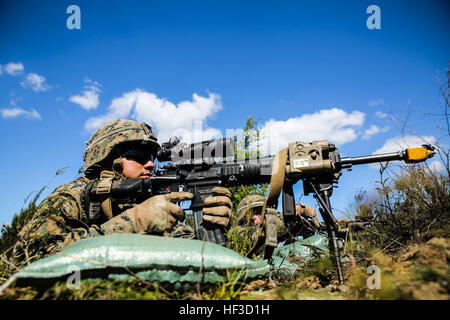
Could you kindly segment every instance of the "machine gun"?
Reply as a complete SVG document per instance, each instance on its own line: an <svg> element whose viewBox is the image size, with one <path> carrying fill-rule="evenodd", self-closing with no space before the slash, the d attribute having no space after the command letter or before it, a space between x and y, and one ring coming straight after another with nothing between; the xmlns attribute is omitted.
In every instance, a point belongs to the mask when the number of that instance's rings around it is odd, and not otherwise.
<svg viewBox="0 0 450 320"><path fill-rule="evenodd" d="M325 140L309 142L297 142L289 143L288 148L284 149L284 161L277 156L273 156L242 159L234 159L234 145L232 139L220 139L201 142L189 145L181 144L175 136L168 143L163 143L157 157L159 162L169 162L155 171L153 176L147 179L126 180L112 186L110 193L116 203L132 203L148 196L173 192L186 191L193 193L194 197L189 208L193 213L196 238L225 245L224 229L202 220L203 200L212 194L211 190L216 186L252 185L256 184L271 183L271 195L273 185L274 167L279 167L283 181L276 181L282 191L282 201L284 221L288 228L294 226L298 221L295 212L295 202L293 187L299 180L303 180L303 190L305 195L313 193L320 206L319 210L326 226L330 245L330 253L333 255L338 274L339 282L344 283L340 259L340 251L343 246L342 240L337 237L338 228L330 203L333 188L342 174L342 169L351 170L353 165L402 160L409 164L424 161L434 155L433 146L425 145L396 152L377 155L341 158L337 147ZM276 199L267 205L276 208L279 192L274 193ZM91 191L91 197L95 199L96 191L94 187Z"/></svg>

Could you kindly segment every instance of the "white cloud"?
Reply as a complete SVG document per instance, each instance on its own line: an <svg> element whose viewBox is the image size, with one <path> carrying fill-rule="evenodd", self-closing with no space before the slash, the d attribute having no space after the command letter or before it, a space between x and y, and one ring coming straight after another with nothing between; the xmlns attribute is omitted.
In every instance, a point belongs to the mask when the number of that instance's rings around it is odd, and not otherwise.
<svg viewBox="0 0 450 320"><path fill-rule="evenodd" d="M29 119L36 119L41 120L41 116L35 109L31 109L30 111L25 110L18 106L18 102L23 101L23 97L17 96L12 92L10 94L11 97L10 102L11 108L0 109L0 113L2 117L6 119L11 118L23 117Z"/></svg>
<svg viewBox="0 0 450 320"><path fill-rule="evenodd" d="M115 119L124 118L129 118L150 124L157 132L159 141L167 141L171 136L176 135L180 136L184 141L189 142L204 140L221 135L220 131L216 129L207 127L206 120L214 116L218 111L222 109L221 99L219 95L210 92L207 98L194 93L191 101L183 101L177 104L171 102L166 99L157 97L156 94L140 89L136 89L132 91L125 93L120 97L114 98L109 106L106 114L96 117L89 118L85 124L85 128L90 131L93 131L105 123Z"/></svg>
<svg viewBox="0 0 450 320"><path fill-rule="evenodd" d="M403 150L407 148L420 147L424 144L429 144L433 145L436 141L436 138L432 136L415 136L407 135L405 136L401 136L388 139L382 147L374 151L373 154L379 154L395 152ZM375 163L368 166L376 169L379 168L379 164Z"/></svg>
<svg viewBox="0 0 450 320"><path fill-rule="evenodd" d="M379 127L375 125L371 125L371 127L365 131L362 137L363 139L367 140L371 138L372 136L381 132L385 132L389 130L389 127L385 126L384 128L379 128Z"/></svg>
<svg viewBox="0 0 450 320"><path fill-rule="evenodd" d="M434 171L437 172L442 172L446 169L445 168L442 162L438 160L437 160L435 161L434 161L429 164L429 168Z"/></svg>
<svg viewBox="0 0 450 320"><path fill-rule="evenodd" d="M21 83L21 85L25 88L30 88L34 91L37 92L46 91L52 89L50 88L52 87L45 83L46 79L41 75L40 75L33 73L28 73L26 77Z"/></svg>
<svg viewBox="0 0 450 320"><path fill-rule="evenodd" d="M379 118L385 118L389 116L385 113L381 111L377 111L375 115Z"/></svg>
<svg viewBox="0 0 450 320"><path fill-rule="evenodd" d="M0 111L2 115L3 118L15 118L21 116L22 116L29 119L36 119L40 120L41 118L40 114L34 109L31 109L31 111L27 111L21 108L15 107L14 108L6 109L1 109Z"/></svg>
<svg viewBox="0 0 450 320"><path fill-rule="evenodd" d="M19 63L10 62L2 67L3 70L8 74L12 76L16 76L21 74L24 70L24 68L23 64L19 62Z"/></svg>
<svg viewBox="0 0 450 320"><path fill-rule="evenodd" d="M436 138L432 136L424 136L420 137L416 136L407 135L405 136L401 136L388 139L382 147L376 150L373 154L379 154L393 152L398 151L402 149L413 147L419 147L423 144L435 144Z"/></svg>
<svg viewBox="0 0 450 320"><path fill-rule="evenodd" d="M160 142L167 141L172 135L180 136L182 141L191 142L205 140L224 136L220 130L208 126L207 121L215 116L222 108L221 96L212 92L205 97L194 93L191 100L174 103L155 94L142 89L135 89L112 100L105 114L89 118L85 123L85 129L92 132L104 124L115 119L128 118L149 123L156 131ZM358 129L364 124L365 114L359 111L348 113L338 108L323 110L282 121L271 119L264 124L261 129L263 137L269 138L261 142L264 154L273 154L289 143L295 141L329 140L338 144L343 144L356 140L360 134ZM231 136L227 129L226 138ZM230 130L236 133L236 128Z"/></svg>
<svg viewBox="0 0 450 320"><path fill-rule="evenodd" d="M83 109L87 110L96 109L99 104L99 94L101 85L97 82L90 79L87 76L84 80L85 83L84 88L87 89L83 91L81 95L75 95L70 97L69 100L74 103L80 105Z"/></svg>
<svg viewBox="0 0 450 320"><path fill-rule="evenodd" d="M321 110L311 114L305 114L300 117L291 118L284 121L279 121L272 119L266 122L261 129L263 137L261 144L261 150L263 154L273 154L287 146L289 142L300 141L329 140L329 141L340 145L356 140L359 134L357 129L362 126L365 118L365 114L359 111L355 111L348 113L341 109L336 108Z"/></svg>
<svg viewBox="0 0 450 320"><path fill-rule="evenodd" d="M14 107L17 107L18 106L18 102L24 101L22 100L24 99L20 96L16 96L13 91L12 93L11 91L10 96L11 96L10 101L10 105Z"/></svg>
<svg viewBox="0 0 450 320"><path fill-rule="evenodd" d="M373 99L369 101L368 106L372 106L385 105L385 103L383 99L377 99L375 100Z"/></svg>
<svg viewBox="0 0 450 320"><path fill-rule="evenodd" d="M2 69L2 65L0 65L0 76L3 72Z"/></svg>

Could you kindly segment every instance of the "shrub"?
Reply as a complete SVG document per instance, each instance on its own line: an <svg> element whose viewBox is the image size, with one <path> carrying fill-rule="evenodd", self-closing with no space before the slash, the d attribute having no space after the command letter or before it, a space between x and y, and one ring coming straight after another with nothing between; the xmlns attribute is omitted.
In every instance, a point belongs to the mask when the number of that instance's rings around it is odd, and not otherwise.
<svg viewBox="0 0 450 320"><path fill-rule="evenodd" d="M449 237L450 227L450 181L447 171L440 171L434 170L424 164L400 166L400 171L386 175L389 164L380 168L380 180L376 189L380 198L373 202L360 201L357 206L358 214L364 216L372 216L373 222L371 227L366 229L363 236L358 236L359 240L365 239L364 242L374 247L388 248L394 250L411 243L423 243L436 236Z"/></svg>

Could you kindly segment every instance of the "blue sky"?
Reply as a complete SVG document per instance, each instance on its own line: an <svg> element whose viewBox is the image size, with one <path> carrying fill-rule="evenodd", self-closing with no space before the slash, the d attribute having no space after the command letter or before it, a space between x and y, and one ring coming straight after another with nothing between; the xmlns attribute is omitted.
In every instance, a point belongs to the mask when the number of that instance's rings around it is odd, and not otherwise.
<svg viewBox="0 0 450 320"><path fill-rule="evenodd" d="M437 127L445 125L437 114L442 113L437 76L448 67L450 52L449 4L443 1L144 1L11 1L0 3L0 145L3 156L0 172L4 181L0 186L0 223L10 223L13 214L19 212L27 195L49 183L42 199L56 187L77 178L86 141L98 125L118 116L149 122L164 140L175 128L190 129L194 121L202 121L204 134L208 137L243 127L248 116L254 114L263 129L278 130L281 141L328 139L336 143L344 156L364 155L390 148L402 135L401 123L391 118L406 119L414 130L402 133L412 136L416 134L433 143L440 135ZM377 169L363 166L344 173L331 201L336 210L346 210L358 188L372 189L377 176ZM81 11L81 30L69 30L66 25L68 5L77 4ZM368 5L378 5L381 11L381 30L369 30L366 25ZM69 167L63 174L53 179L56 169ZM301 199L306 203L315 204L310 195Z"/></svg>

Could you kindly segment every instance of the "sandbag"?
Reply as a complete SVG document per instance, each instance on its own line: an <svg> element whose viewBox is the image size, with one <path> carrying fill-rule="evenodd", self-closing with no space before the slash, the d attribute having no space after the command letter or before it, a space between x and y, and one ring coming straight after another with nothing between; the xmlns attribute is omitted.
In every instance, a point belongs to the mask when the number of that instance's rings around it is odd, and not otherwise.
<svg viewBox="0 0 450 320"><path fill-rule="evenodd" d="M176 238L167 238L158 236L131 234L115 234L111 235L82 239L53 255L34 262L24 268L16 274L18 285L54 282L65 279L73 274L74 270L80 270L80 279L118 279L123 280L138 277L148 281L163 284L169 284L177 289L194 287L198 282L203 285L227 281L227 271L242 272L240 281L254 279L268 274L271 268L266 260L253 261L225 247L209 242ZM198 271L202 268L200 277Z"/></svg>
<svg viewBox="0 0 450 320"><path fill-rule="evenodd" d="M322 253L329 253L328 244L328 237L324 234L320 233L301 240L298 240L288 245L278 247L274 250L273 255L274 256L282 258L295 257L308 259L313 257L315 253L321 254Z"/></svg>
<svg viewBox="0 0 450 320"><path fill-rule="evenodd" d="M301 264L309 261L318 256L329 252L328 245L328 237L325 235L320 233L301 240L298 240L290 244L284 246L280 246L275 249L270 260L270 262L273 268L272 273L274 275L294 275Z"/></svg>

